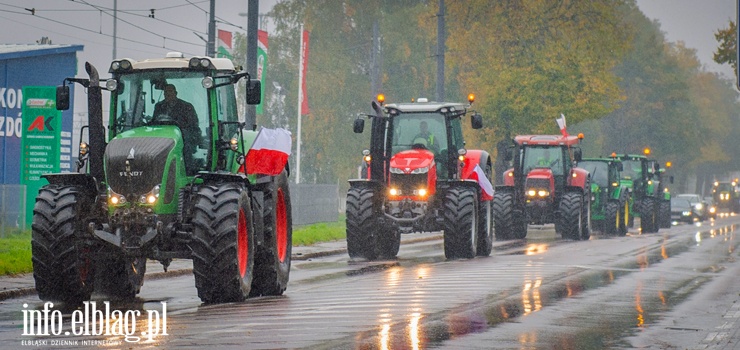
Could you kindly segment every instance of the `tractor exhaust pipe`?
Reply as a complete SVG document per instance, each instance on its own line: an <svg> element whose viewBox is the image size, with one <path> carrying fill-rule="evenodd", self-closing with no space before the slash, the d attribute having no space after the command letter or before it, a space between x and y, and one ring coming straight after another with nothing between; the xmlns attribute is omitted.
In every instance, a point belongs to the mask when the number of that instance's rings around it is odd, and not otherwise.
<svg viewBox="0 0 740 350"><path fill-rule="evenodd" d="M104 175L103 161L106 144L105 139L105 131L102 116L102 90L99 83L99 75L95 67L86 61L85 68L89 76L88 95L88 115L90 156L89 154L89 169L90 173L99 184L104 181Z"/></svg>

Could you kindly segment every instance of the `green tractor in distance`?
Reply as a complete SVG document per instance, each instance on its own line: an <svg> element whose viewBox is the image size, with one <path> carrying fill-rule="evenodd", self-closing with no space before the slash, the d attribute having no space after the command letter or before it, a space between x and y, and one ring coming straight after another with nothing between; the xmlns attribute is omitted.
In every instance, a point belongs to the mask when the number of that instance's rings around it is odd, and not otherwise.
<svg viewBox="0 0 740 350"><path fill-rule="evenodd" d="M670 224L670 197L666 200L661 181L659 164L655 161L647 158L651 151L646 147L645 155L625 154L618 155L613 153L614 158L621 160L623 167L621 174L621 178L627 187L632 189L632 196L633 200L632 211L632 217L639 217L641 229L642 233L656 233L660 228L665 226L666 204L667 201L667 220ZM630 219L630 228L634 222Z"/></svg>
<svg viewBox="0 0 740 350"><path fill-rule="evenodd" d="M653 189L657 189L656 197L658 198L659 214L659 228L671 228L671 194L667 185L667 183L673 184L674 180L673 176L666 176L666 172L672 165L670 161L666 162L665 168L661 168L657 161L653 161L654 163L652 167L659 169L654 175Z"/></svg>
<svg viewBox="0 0 740 350"><path fill-rule="evenodd" d="M592 196L591 207L591 220L594 227L607 234L624 236L627 232L631 215L631 200L630 190L626 184L620 181L620 173L623 168L621 161L613 158L586 158L576 163L578 167L585 169L591 174L591 192Z"/></svg>
<svg viewBox="0 0 740 350"><path fill-rule="evenodd" d="M715 181L713 184L712 193L713 201L718 213L736 213L740 212L740 190L738 187L738 181L736 179L732 181Z"/></svg>
<svg viewBox="0 0 740 350"><path fill-rule="evenodd" d="M147 259L159 260L166 270L172 259L192 259L196 288L202 301L208 303L243 301L247 296L283 294L289 278L292 234L291 204L288 186L287 157L261 157L262 150L249 150L262 136L238 120L235 84L244 77L247 81L246 104L260 103L260 84L246 72L237 70L229 59L204 57L185 58L181 53L173 52L162 58L142 60L116 59L110 65L111 78L103 81L111 94L108 139L103 124L101 82L96 69L86 62L87 78L66 78L64 83L76 82L87 88L89 116L88 121L89 144L81 142L77 172L44 175L49 184L41 188L35 203L32 230L32 255L36 289L41 299L76 304L89 300L93 291L122 300L134 299L143 283ZM69 109L69 85L57 87L57 109ZM183 108L167 107L173 89ZM272 170L252 165L261 162L273 162ZM193 118L187 125L182 119L188 112Z"/></svg>

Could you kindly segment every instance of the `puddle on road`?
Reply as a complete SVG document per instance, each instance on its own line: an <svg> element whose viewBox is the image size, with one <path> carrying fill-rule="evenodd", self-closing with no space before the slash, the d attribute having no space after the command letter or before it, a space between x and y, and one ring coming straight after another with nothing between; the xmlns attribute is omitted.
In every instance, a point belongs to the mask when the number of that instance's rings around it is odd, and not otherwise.
<svg viewBox="0 0 740 350"><path fill-rule="evenodd" d="M645 269L654 264L687 251L702 240L723 236L728 241L728 233L734 231L733 227L700 232L696 236L682 241L664 242L659 249L646 250L633 261L608 270L579 272L555 282L545 284L543 280L535 278L527 280L522 287L491 296L484 300L434 314L423 315L420 310L409 315L408 322L398 323L381 323L376 331L367 331L356 334L352 341L355 348L370 349L391 349L400 348L423 349L443 345L445 341L476 333L482 333L505 323L519 322L521 318L567 299L579 297L582 293L610 285L623 276ZM646 286L640 281L630 296L599 307L598 312L576 311L577 317L561 318L562 323L546 329L534 329L530 332L520 334L517 345L524 348L556 348L560 349L630 347L623 339L654 323L665 313L681 303L707 282L711 280L710 276L699 274L676 279L655 281ZM524 252L543 249L536 244L523 242ZM718 272L718 267L712 265L698 272ZM728 255L732 255L737 243L730 245Z"/></svg>

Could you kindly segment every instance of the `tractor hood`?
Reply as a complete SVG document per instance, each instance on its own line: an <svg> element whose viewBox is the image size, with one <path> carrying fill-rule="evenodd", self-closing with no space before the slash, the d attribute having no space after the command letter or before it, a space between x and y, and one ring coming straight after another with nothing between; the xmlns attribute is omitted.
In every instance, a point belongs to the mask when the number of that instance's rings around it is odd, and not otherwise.
<svg viewBox="0 0 740 350"><path fill-rule="evenodd" d="M158 127L145 127L129 130L120 134L110 141L106 148L104 158L106 165L106 177L108 185L114 192L125 195L139 195L149 192L157 185L161 184L168 157L175 147L182 140L179 128L172 126L160 126Z"/></svg>
<svg viewBox="0 0 740 350"><path fill-rule="evenodd" d="M554 191L554 177L551 169L547 168L535 168L528 173L525 184L525 188L548 188L551 192Z"/></svg>
<svg viewBox="0 0 740 350"><path fill-rule="evenodd" d="M394 168L398 169L404 173L409 173L417 169L428 168L434 163L434 154L427 150L405 150L407 151L402 151L394 155L391 159L390 164L391 168Z"/></svg>

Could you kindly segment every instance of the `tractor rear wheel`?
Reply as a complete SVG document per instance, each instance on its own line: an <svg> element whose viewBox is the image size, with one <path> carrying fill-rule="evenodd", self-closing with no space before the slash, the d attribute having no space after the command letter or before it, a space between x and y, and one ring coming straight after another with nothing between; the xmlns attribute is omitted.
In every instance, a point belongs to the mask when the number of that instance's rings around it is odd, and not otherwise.
<svg viewBox="0 0 740 350"><path fill-rule="evenodd" d="M91 210L93 198L84 194L83 190L76 186L67 186L49 185L41 188L35 202L33 217L31 243L33 272L36 289L41 300L62 302L75 305L89 299L93 290L94 264L77 243L77 235L85 229L86 216Z"/></svg>
<svg viewBox="0 0 740 350"><path fill-rule="evenodd" d="M472 189L464 188L450 188L445 195L444 204L444 245L445 257L448 259L458 259L465 258L470 259L475 257L478 244L478 225L477 221L478 211L478 202L476 193Z"/></svg>
<svg viewBox="0 0 740 350"><path fill-rule="evenodd" d="M375 246L375 240L380 228L379 229L378 215L375 204L375 190L368 188L350 188L347 193L346 208L346 236L348 253L351 259L357 259L375 260L377 257Z"/></svg>
<svg viewBox="0 0 740 350"><path fill-rule="evenodd" d="M614 201L610 201L606 203L605 210L604 229L605 233L610 235L614 235L618 233L620 227L621 217L621 210L619 203Z"/></svg>
<svg viewBox="0 0 740 350"><path fill-rule="evenodd" d="M514 221L514 201L512 192L495 191L493 200L491 201L492 207L495 230L495 236L497 240L505 240L512 239L514 235L514 226L516 226Z"/></svg>
<svg viewBox="0 0 740 350"><path fill-rule="evenodd" d="M236 183L226 183L213 185L202 185L195 194L192 220L194 231L191 247L193 258L193 271L199 296L203 302L210 303L243 301L249 296L252 282L254 263L254 237L251 205L248 190Z"/></svg>
<svg viewBox="0 0 740 350"><path fill-rule="evenodd" d="M671 205L670 200L663 200L665 199L659 201L659 228L671 228Z"/></svg>
<svg viewBox="0 0 740 350"><path fill-rule="evenodd" d="M644 198L640 206L641 211L640 216L641 229L642 233L650 233L657 232L657 225L658 221L656 213L656 206L655 202L653 198L648 197Z"/></svg>
<svg viewBox="0 0 740 350"><path fill-rule="evenodd" d="M264 193L264 210L263 214L264 230L264 245L255 250L255 258L254 271L250 296L271 295L281 295L286 290L290 272L292 248L292 223L291 204L287 173L284 169L267 187Z"/></svg>
<svg viewBox="0 0 740 350"><path fill-rule="evenodd" d="M143 283L146 269L146 258L140 257L135 258L123 257L116 257L118 258L107 259L101 262L97 263L95 284L96 290L106 295L123 300L131 300L138 294Z"/></svg>
<svg viewBox="0 0 740 350"><path fill-rule="evenodd" d="M478 236L477 256L489 256L492 250L493 232L493 225L492 200L479 202L478 229Z"/></svg>
<svg viewBox="0 0 740 350"><path fill-rule="evenodd" d="M573 191L564 194L559 205L559 217L560 223L556 226L560 231L561 237L577 240L581 240L581 234L584 218L582 209L583 201L583 194Z"/></svg>

